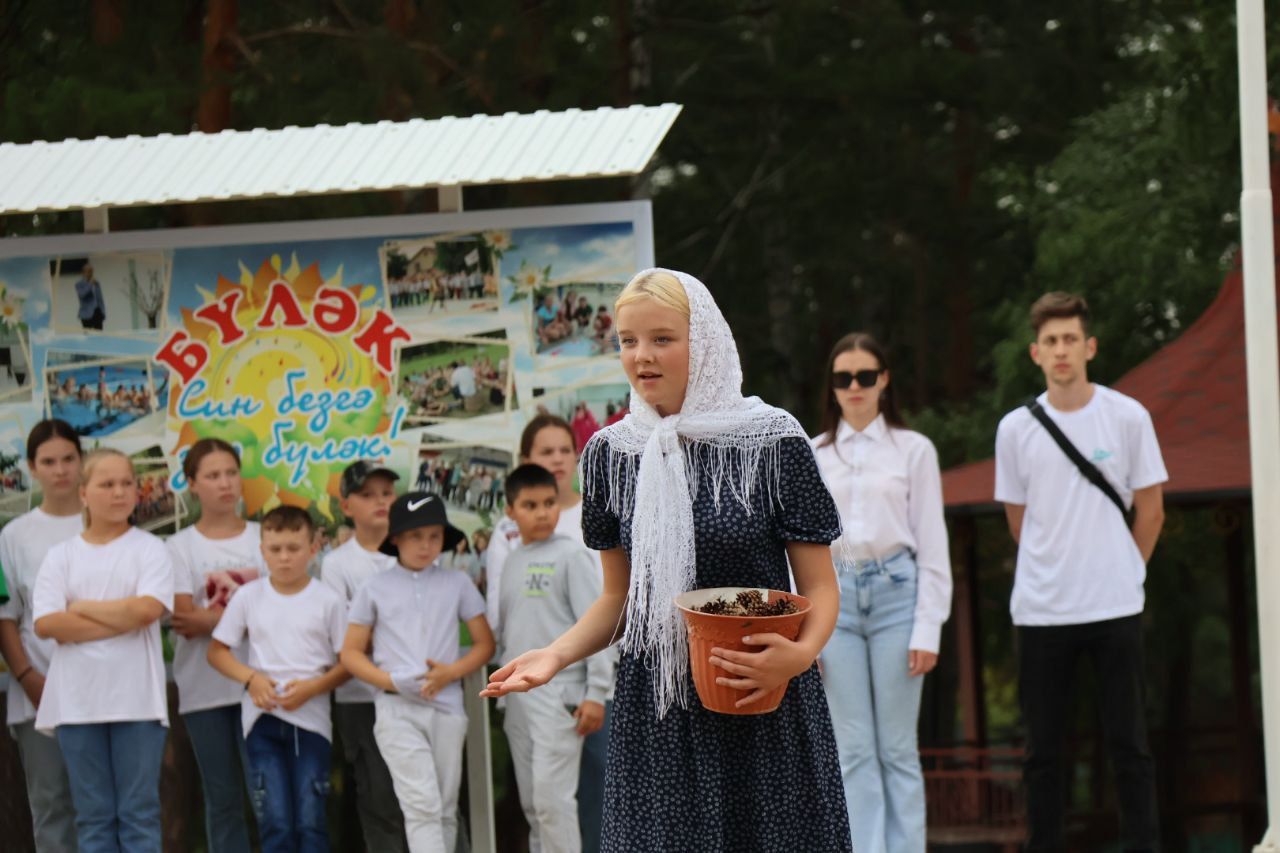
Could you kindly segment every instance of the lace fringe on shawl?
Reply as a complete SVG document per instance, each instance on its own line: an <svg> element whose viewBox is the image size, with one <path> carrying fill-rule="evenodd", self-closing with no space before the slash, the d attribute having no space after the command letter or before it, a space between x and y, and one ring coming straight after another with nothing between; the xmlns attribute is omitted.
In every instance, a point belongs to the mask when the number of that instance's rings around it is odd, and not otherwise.
<svg viewBox="0 0 1280 853"><path fill-rule="evenodd" d="M693 538L672 527L644 530L643 520L634 515L642 454L616 448L603 433L585 447L580 462L580 479L587 499L598 499L595 493L602 485L607 491L604 502L610 512L622 519L630 509L633 518L632 559L622 650L653 661L655 698L659 718L663 718L673 703L687 708L688 637L683 618L674 603L674 597L695 587L696 563ZM717 513L724 499L736 501L751 515L760 507L772 507L779 498L782 473L780 440L789 436L805 437L800 424L780 410L775 410L794 426L778 433L772 442L747 446L716 440L688 440L681 442L683 486L687 499L682 502L676 494L668 497L689 510L681 525L692 533L692 501L706 480ZM675 565L643 564L643 555L679 554ZM649 539L648 548L637 548L640 538Z"/></svg>

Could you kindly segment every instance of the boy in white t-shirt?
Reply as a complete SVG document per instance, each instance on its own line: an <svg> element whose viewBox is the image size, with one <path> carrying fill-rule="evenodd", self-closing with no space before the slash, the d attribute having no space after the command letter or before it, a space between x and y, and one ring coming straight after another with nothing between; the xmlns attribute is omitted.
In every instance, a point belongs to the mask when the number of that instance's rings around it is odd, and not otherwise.
<svg viewBox="0 0 1280 853"><path fill-rule="evenodd" d="M1147 740L1141 622L1146 566L1164 524L1162 484L1168 479L1150 416L1139 402L1087 379L1087 364L1096 354L1097 340L1088 333L1088 307L1083 297L1049 292L1031 307L1031 322L1036 336L1029 353L1044 373L1048 389L1035 403L1084 458L1094 464L1122 503L1133 510L1132 525L1109 494L1085 476L1028 406L1018 408L1001 419L996 438L996 499L1004 503L1011 532L1019 546L1011 609L1019 643L1019 694L1028 743L1025 766L1030 849L1064 849L1065 785L1064 742L1071 711L1074 669L1082 657L1093 666L1105 737L1115 770L1124 850L1156 850L1159 844L1153 762Z"/></svg>
<svg viewBox="0 0 1280 853"><path fill-rule="evenodd" d="M398 558L397 566L366 581L351 605L341 659L355 677L383 691L376 698L375 738L390 770L404 817L410 850L414 853L453 853L456 839L456 812L467 723L460 680L490 659L495 645L484 614L484 602L467 574L440 565L441 552L454 547L464 534L449 523L441 497L412 491L392 504L387 538L382 550ZM459 622L466 623L474 645L460 657Z"/></svg>
<svg viewBox="0 0 1280 853"><path fill-rule="evenodd" d="M345 759L353 767L356 786L357 807L364 841L368 850L393 853L407 849L403 819L395 793L392 780L373 733L375 716L374 701L379 689L354 678L334 693L334 723L340 737ZM322 563L321 580L335 591L348 606L362 587L370 578L396 565L396 559L378 550L387 535L389 509L396 496L394 483L400 478L393 470L361 459L344 469L339 485L340 507L355 528L347 542L326 555Z"/></svg>
<svg viewBox="0 0 1280 853"><path fill-rule="evenodd" d="M271 576L242 586L225 609L213 633L208 655L209 663L223 675L244 686L242 720L251 777L251 799L257 816L263 851L328 850L326 810L331 758L331 723L328 694L350 677L336 659L342 640L345 613L342 600L329 587L307 576L308 561L315 555L314 524L304 509L283 505L267 513L261 521L262 553ZM230 650L248 637L249 664L240 662Z"/></svg>

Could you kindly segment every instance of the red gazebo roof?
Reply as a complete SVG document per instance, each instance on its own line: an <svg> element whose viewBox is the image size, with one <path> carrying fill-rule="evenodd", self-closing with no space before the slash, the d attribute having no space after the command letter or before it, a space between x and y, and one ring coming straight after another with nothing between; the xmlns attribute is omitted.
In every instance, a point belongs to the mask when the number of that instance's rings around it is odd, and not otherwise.
<svg viewBox="0 0 1280 853"><path fill-rule="evenodd" d="M1119 379L1112 387L1140 401L1150 411L1170 478L1164 489L1167 496L1186 496L1247 492L1250 487L1250 470L1244 332L1242 274L1238 267L1226 277L1221 291L1206 311L1184 333ZM943 473L944 500L948 508L977 507L994 504L994 459L955 467Z"/></svg>

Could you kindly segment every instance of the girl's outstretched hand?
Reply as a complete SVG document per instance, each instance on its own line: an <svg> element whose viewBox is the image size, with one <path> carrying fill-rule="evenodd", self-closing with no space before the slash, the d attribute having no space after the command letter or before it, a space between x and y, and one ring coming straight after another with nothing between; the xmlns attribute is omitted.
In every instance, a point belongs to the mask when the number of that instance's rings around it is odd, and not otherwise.
<svg viewBox="0 0 1280 853"><path fill-rule="evenodd" d="M560 671L564 665L559 656L548 648L530 650L491 674L487 687L479 693L481 697L498 697L515 692L525 692L546 683Z"/></svg>
<svg viewBox="0 0 1280 853"><path fill-rule="evenodd" d="M814 662L814 657L801 643L787 639L776 633L763 633L742 638L745 644L764 647L760 651L746 652L716 647L711 650L710 663L723 669L732 677L721 676L716 679L718 684L752 692L736 702L735 707L742 707L759 700L775 688L808 669Z"/></svg>

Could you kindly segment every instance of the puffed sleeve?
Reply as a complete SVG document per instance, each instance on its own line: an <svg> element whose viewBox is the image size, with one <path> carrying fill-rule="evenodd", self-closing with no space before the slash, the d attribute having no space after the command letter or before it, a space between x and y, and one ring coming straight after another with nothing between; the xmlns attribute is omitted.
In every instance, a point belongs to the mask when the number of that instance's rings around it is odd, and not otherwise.
<svg viewBox="0 0 1280 853"><path fill-rule="evenodd" d="M581 475L583 490L582 528L584 545L599 552L621 546L621 527L618 517L608 506L610 490L609 473L610 450L598 432L588 443L584 451Z"/></svg>
<svg viewBox="0 0 1280 853"><path fill-rule="evenodd" d="M828 545L841 536L841 521L835 504L821 476L809 441L799 437L787 437L779 441L780 484L774 500L775 522L779 537L784 541L812 543Z"/></svg>

